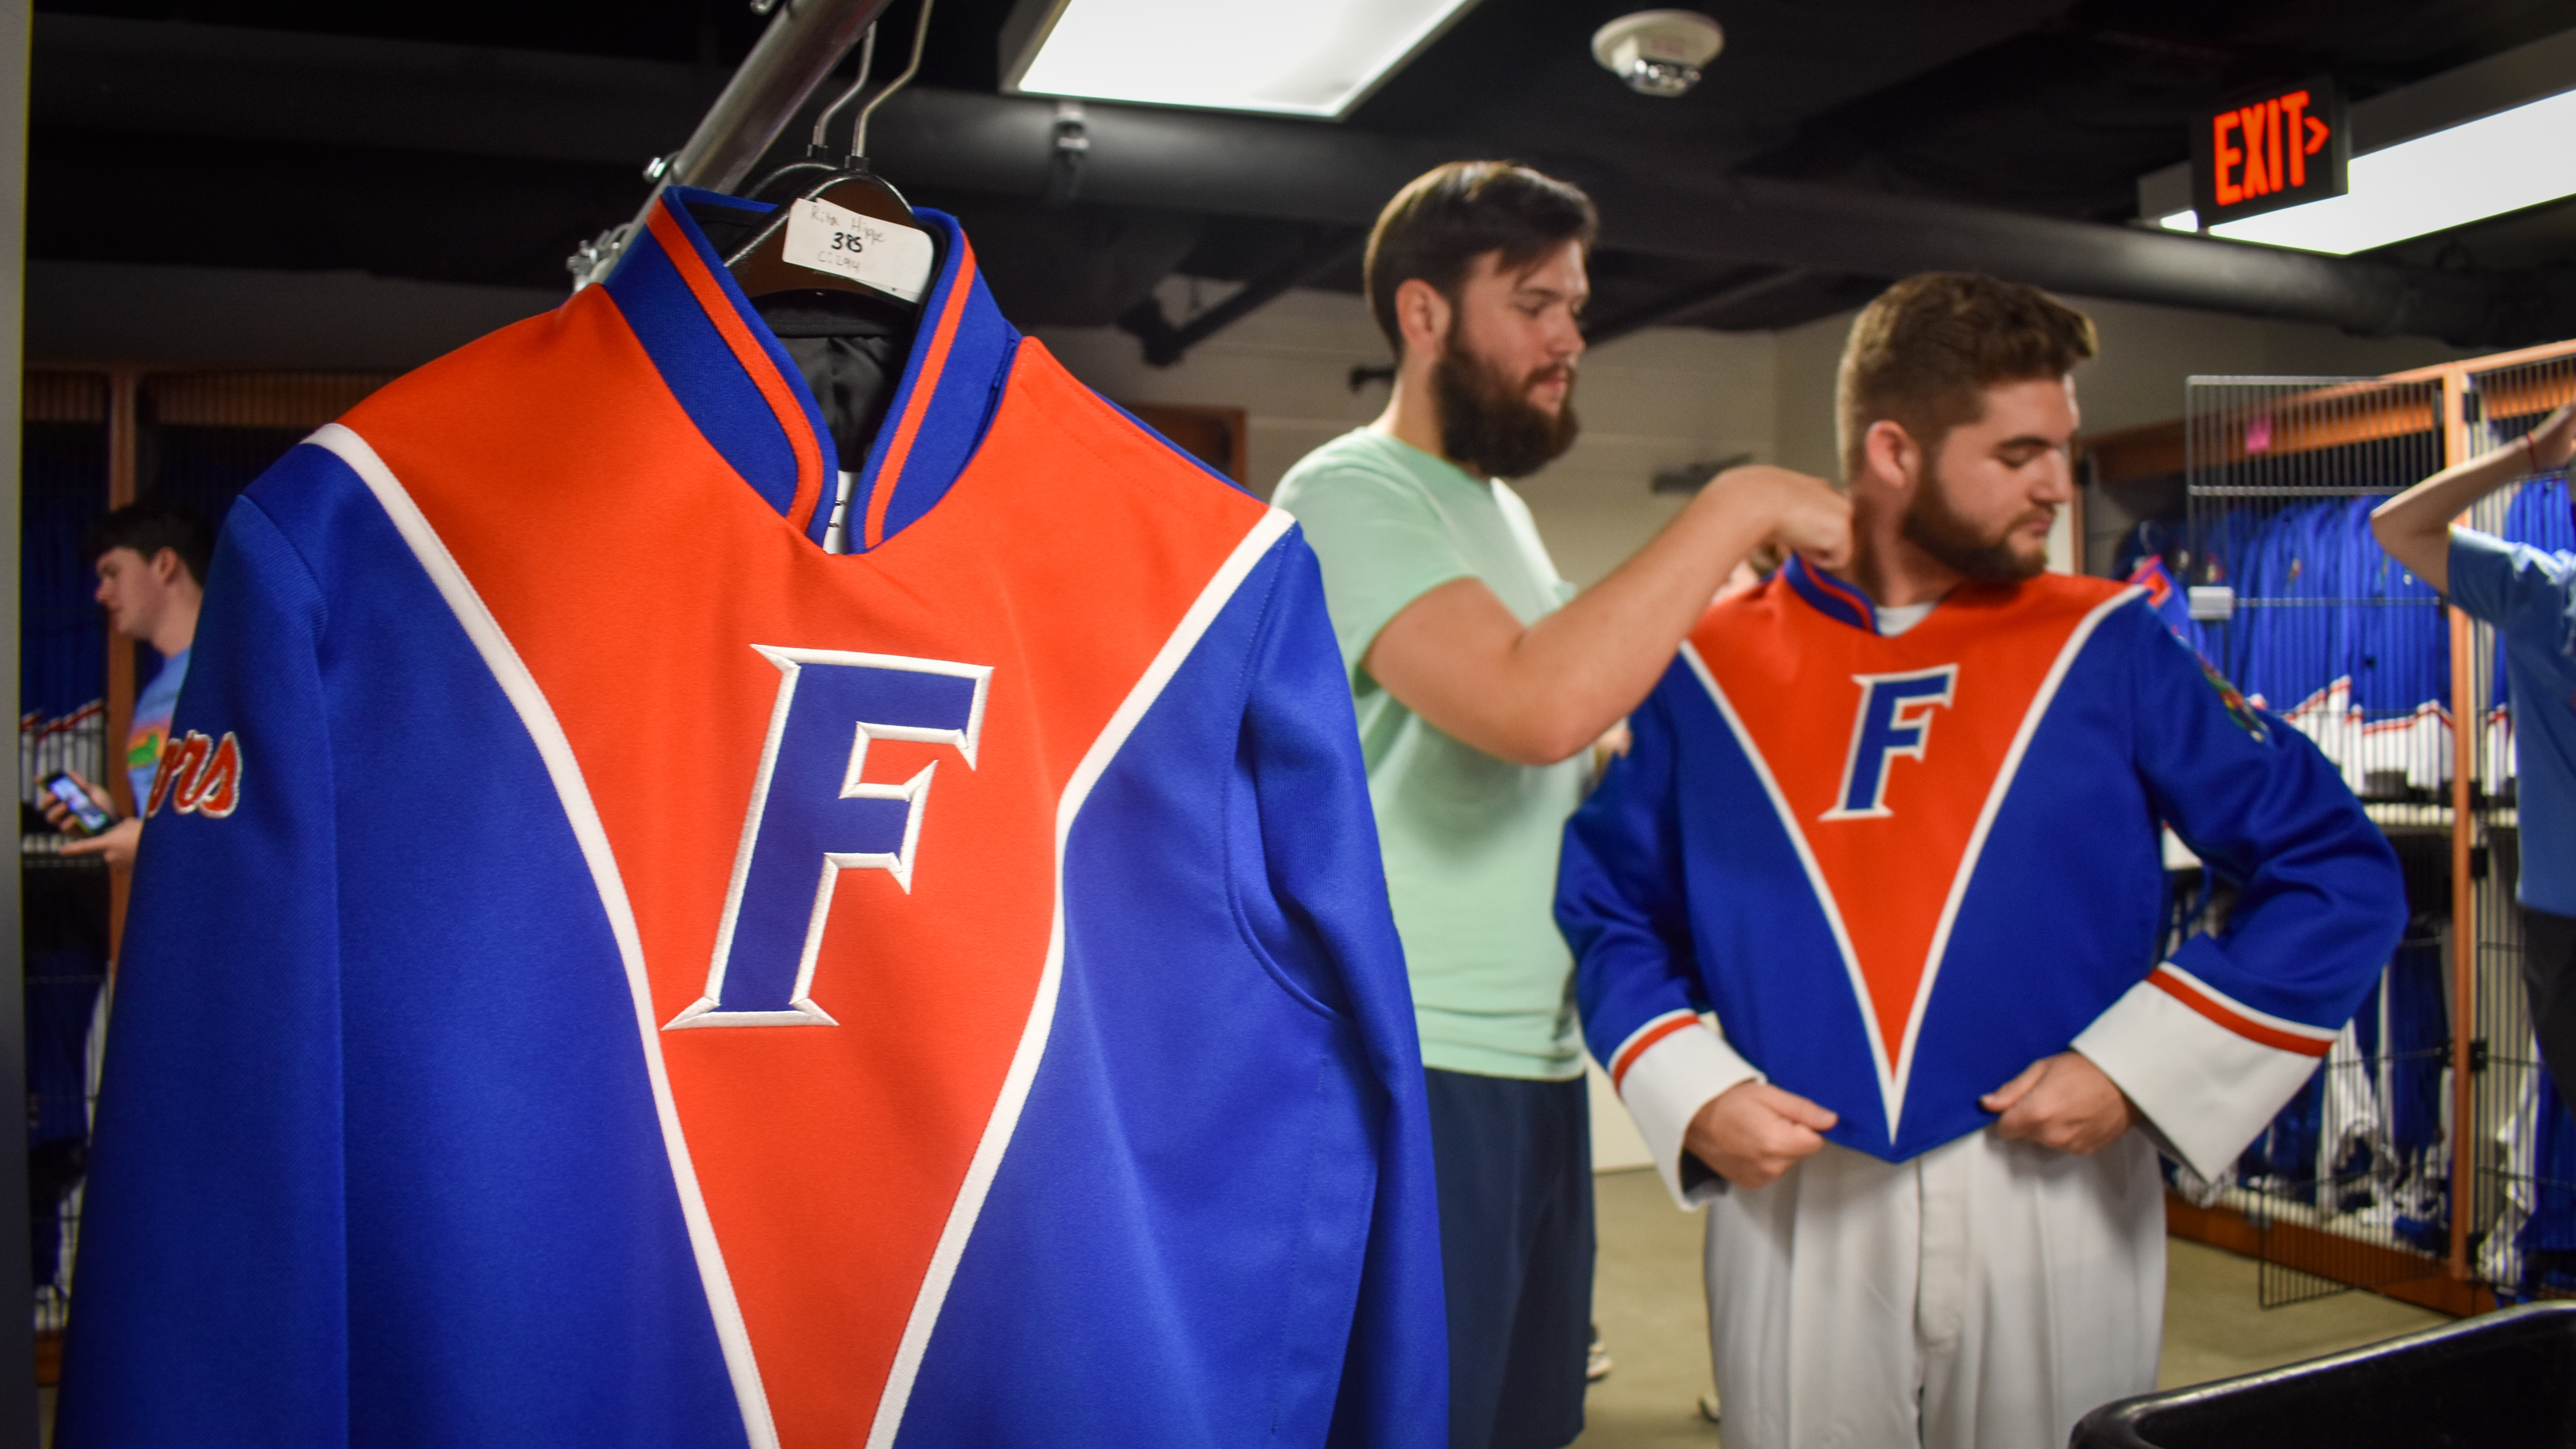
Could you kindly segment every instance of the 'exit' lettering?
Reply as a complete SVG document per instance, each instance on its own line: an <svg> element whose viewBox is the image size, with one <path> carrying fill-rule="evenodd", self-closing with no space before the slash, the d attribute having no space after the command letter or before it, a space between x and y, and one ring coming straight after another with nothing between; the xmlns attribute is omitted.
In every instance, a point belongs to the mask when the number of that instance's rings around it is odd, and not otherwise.
<svg viewBox="0 0 2576 1449"><path fill-rule="evenodd" d="M2216 198L2222 206L2237 206L2247 199L2285 190L2305 189L2307 182L2307 158L2323 151L2332 133L2325 121L2306 114L2312 97L2302 89L2258 104L2224 111L2212 119ZM2243 144L2231 142L2231 133Z"/></svg>
<svg viewBox="0 0 2576 1449"><path fill-rule="evenodd" d="M2197 199L2204 225L2344 193L2347 152L2339 97L2330 81L2320 77L2298 87L2260 93L2204 112L2203 128L2194 143Z"/></svg>

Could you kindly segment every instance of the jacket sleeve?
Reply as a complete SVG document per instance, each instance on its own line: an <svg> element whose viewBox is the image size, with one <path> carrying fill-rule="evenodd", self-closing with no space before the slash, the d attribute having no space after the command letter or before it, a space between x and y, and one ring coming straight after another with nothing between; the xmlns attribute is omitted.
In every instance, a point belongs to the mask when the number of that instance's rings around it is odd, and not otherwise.
<svg viewBox="0 0 2576 1449"><path fill-rule="evenodd" d="M232 508L216 550L189 670L144 826L101 1086L61 1409L61 1442L67 1446L329 1445L347 1442L340 970L331 749L321 689L325 604L299 554L253 501ZM308 464L306 447L272 473Z"/></svg>
<svg viewBox="0 0 2576 1449"><path fill-rule="evenodd" d="M1736 1084L1761 1077L1699 1014L1698 971L1688 919L1675 791L1676 745L1666 700L1684 666L1680 663L1631 719L1632 745L1568 824L1562 852L1555 914L1577 960L1577 994L1588 1043L1635 1119L1668 1189L1683 1207L1699 1205L1722 1188L1722 1179L1682 1148L1684 1133L1701 1107Z"/></svg>
<svg viewBox="0 0 2576 1449"><path fill-rule="evenodd" d="M2216 1178L2312 1075L2392 954L2405 926L2404 886L2393 849L2313 743L2277 716L2250 706L2212 668L2136 604L2114 616L2134 657L2134 758L2152 808L2209 865L2239 883L2240 895L2224 932L2191 938L2078 1035L2073 1045L2119 1085L2171 1152L2204 1177Z"/></svg>
<svg viewBox="0 0 2576 1449"><path fill-rule="evenodd" d="M1346 1301L1348 1337L1291 1346L1293 1352L1338 1355L1342 1367L1327 1443L1346 1446L1409 1446L1446 1442L1448 1408L1446 1324L1428 1108L1412 1000L1390 905L1348 686L1324 605L1323 584L1313 552L1294 531L1282 542L1282 566L1252 671L1237 768L1256 805L1257 848L1240 851L1229 875L1242 919L1266 956L1355 1025L1366 1072L1379 1085L1377 1168L1356 1304ZM1343 1314L1318 1308L1311 1321L1343 1321Z"/></svg>

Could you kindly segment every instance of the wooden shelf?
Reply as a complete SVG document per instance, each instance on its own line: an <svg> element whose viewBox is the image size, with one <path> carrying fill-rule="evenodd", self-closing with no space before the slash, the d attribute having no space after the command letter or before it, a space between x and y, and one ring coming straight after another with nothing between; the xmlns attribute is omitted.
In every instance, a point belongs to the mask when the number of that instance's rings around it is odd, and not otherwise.
<svg viewBox="0 0 2576 1449"><path fill-rule="evenodd" d="M2279 457L2412 435L2437 436L2441 427L2441 393L2432 382L2390 383L2372 380L2331 386L2283 398L2228 424L2202 423L2201 445L2219 454L2213 461L2221 465L2257 458ZM2075 444L2077 457L2093 459L2096 483L2110 484L2183 473L2189 444L2184 420L2176 419L2079 438Z"/></svg>
<svg viewBox="0 0 2576 1449"><path fill-rule="evenodd" d="M2185 452L2183 423L2178 419L2077 438L2074 450L2078 459L2092 459L2095 468L2094 481L2109 484L2183 473Z"/></svg>
<svg viewBox="0 0 2576 1449"><path fill-rule="evenodd" d="M2442 1258L2391 1248L2300 1224L2273 1221L2267 1233L2236 1209L2224 1206L2200 1207L2167 1190L2167 1227L2170 1234L2459 1318L2487 1312L2498 1306L2491 1288L2454 1277Z"/></svg>
<svg viewBox="0 0 2576 1449"><path fill-rule="evenodd" d="M2399 437L2440 434L2444 427L2441 380L2456 373L2474 377L2486 418L2533 416L2576 400L2576 366L2549 366L2571 360L2571 344L2559 343L2458 363L2451 363L2297 393L2248 414L2241 425L2205 434L2203 444L2224 449L2218 463L2284 456ZM2185 423L2176 419L2078 438L2076 456L2094 460L2096 482L2110 484L2183 472L2187 450Z"/></svg>

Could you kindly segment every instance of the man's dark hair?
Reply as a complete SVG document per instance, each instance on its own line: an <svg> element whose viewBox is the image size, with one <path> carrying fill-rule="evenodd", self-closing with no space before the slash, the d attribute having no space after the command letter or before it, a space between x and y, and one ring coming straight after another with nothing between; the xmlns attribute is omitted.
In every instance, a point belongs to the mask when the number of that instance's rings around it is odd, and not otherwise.
<svg viewBox="0 0 2576 1449"><path fill-rule="evenodd" d="M1902 279L1861 310L1850 330L1838 371L1837 405L1840 448L1847 478L1860 475L1869 427L1882 419L1896 421L1928 456L1937 454L1949 430L1982 418L1986 389L2004 383L2065 377L2078 361L2095 356L2098 340L2091 320L2037 288L1977 274L1925 273Z"/></svg>
<svg viewBox="0 0 2576 1449"><path fill-rule="evenodd" d="M89 529L83 540L83 556L93 564L117 547L131 548L148 562L164 548L174 551L193 581L203 587L213 548L213 533L194 513L167 499L149 498L112 510Z"/></svg>
<svg viewBox="0 0 2576 1449"><path fill-rule="evenodd" d="M1513 272L1531 267L1571 240L1589 247L1597 232L1597 216L1591 200L1577 188L1512 162L1463 160L1438 167L1409 183L1383 209L1369 240L1364 265L1365 286L1375 318L1399 358L1404 350L1394 294L1404 281L1421 278L1454 303L1476 257L1498 251L1500 268Z"/></svg>

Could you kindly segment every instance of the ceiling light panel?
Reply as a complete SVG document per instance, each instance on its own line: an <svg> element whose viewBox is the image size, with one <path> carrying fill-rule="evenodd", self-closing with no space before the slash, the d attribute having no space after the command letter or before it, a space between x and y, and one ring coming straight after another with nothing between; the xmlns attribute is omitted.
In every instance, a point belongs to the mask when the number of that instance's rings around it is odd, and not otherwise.
<svg viewBox="0 0 2576 1449"><path fill-rule="evenodd" d="M1474 0L1106 0L1022 0L1022 8L1038 10L1016 55L1005 55L1005 90L1030 94L1339 119L1445 30Z"/></svg>
<svg viewBox="0 0 2576 1449"><path fill-rule="evenodd" d="M2576 91L2569 91L2350 159L2348 194L2212 227L2211 235L2345 256L2576 194Z"/></svg>

